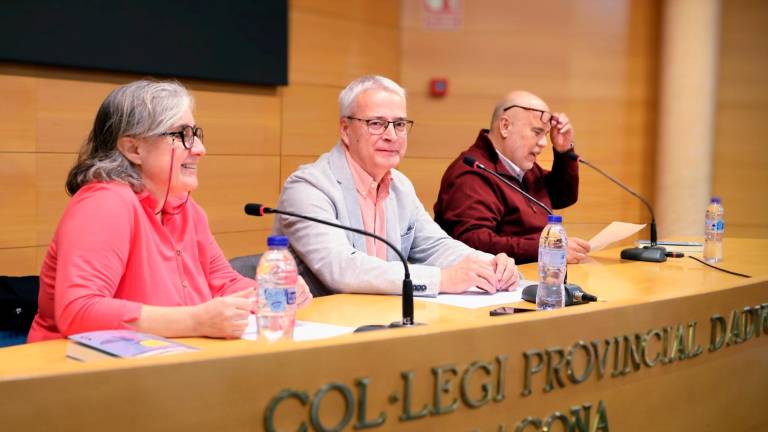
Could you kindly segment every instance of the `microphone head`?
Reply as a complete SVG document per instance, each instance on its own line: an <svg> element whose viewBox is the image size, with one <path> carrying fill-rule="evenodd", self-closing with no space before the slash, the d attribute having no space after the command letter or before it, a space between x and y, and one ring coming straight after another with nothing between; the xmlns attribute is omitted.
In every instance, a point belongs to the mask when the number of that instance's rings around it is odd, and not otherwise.
<svg viewBox="0 0 768 432"><path fill-rule="evenodd" d="M470 156L464 156L463 159L463 163L468 166L474 169L476 169L479 165L475 158L474 158Z"/></svg>
<svg viewBox="0 0 768 432"><path fill-rule="evenodd" d="M267 208L261 204L253 203L247 203L244 207L245 214L252 216L263 216Z"/></svg>

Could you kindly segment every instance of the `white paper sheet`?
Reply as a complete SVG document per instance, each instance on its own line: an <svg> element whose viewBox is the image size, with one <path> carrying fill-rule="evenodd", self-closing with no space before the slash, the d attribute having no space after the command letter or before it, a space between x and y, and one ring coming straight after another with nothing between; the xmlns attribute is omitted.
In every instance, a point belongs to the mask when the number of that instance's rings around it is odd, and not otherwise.
<svg viewBox="0 0 768 432"><path fill-rule="evenodd" d="M516 302L521 300L522 288L533 282L521 280L519 286L520 288L512 292L506 291L489 294L478 288L474 287L462 294L440 294L436 297L415 297L416 300L473 309Z"/></svg>
<svg viewBox="0 0 768 432"><path fill-rule="evenodd" d="M704 245L702 242L668 241L658 241L657 246L663 247L670 252L679 252L691 254L692 253L703 253ZM640 240L636 243L638 247L646 247L650 246L650 240Z"/></svg>
<svg viewBox="0 0 768 432"><path fill-rule="evenodd" d="M297 320L294 329L294 341L303 341L329 338L353 332L355 328L335 325L331 324ZM256 340L258 336L256 317L252 314L249 318L246 330L241 338L248 340Z"/></svg>
<svg viewBox="0 0 768 432"><path fill-rule="evenodd" d="M617 222L612 222L602 230L589 241L591 248L591 252L596 252L603 249L613 243L624 239L634 234L646 226L643 224L637 224L622 222Z"/></svg>

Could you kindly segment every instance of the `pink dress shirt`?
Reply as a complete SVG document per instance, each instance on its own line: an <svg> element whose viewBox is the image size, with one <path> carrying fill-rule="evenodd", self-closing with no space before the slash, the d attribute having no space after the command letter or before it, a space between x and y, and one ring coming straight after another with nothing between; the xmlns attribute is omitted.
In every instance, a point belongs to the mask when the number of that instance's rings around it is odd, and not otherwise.
<svg viewBox="0 0 768 432"><path fill-rule="evenodd" d="M353 160L349 152L345 148L345 153L355 184L359 200L364 229L387 239L386 224L386 212L384 204L386 199L389 195L391 178L389 170L378 183ZM367 254L387 261L387 248L386 244L369 236L365 235Z"/></svg>
<svg viewBox="0 0 768 432"><path fill-rule="evenodd" d="M127 184L94 182L80 189L69 202L47 251L40 274L39 308L28 337L29 342L60 338L79 332L107 329L131 329L130 323L139 319L143 304L161 306L184 306L200 304L214 297L230 294L256 285L256 281L242 277L232 269L210 232L205 212L190 198L187 203L167 203L177 207L163 213L162 224L152 212L158 203L149 192L134 193Z"/></svg>

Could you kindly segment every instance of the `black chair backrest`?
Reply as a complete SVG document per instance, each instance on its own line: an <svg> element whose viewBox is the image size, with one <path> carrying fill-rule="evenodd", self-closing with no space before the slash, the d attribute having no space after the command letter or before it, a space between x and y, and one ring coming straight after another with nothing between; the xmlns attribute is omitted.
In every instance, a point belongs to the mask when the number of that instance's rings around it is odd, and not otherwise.
<svg viewBox="0 0 768 432"><path fill-rule="evenodd" d="M318 297L333 294L335 293L327 288L320 280L294 253L297 263L297 268L299 275L303 277L314 297ZM233 258L229 261L234 270L241 274L242 276L255 279L257 266L262 254L243 256Z"/></svg>
<svg viewBox="0 0 768 432"><path fill-rule="evenodd" d="M256 274L256 270L257 266L262 254L257 254L255 255L251 255L236 257L229 260L230 264L232 268L243 276L249 278L255 278Z"/></svg>
<svg viewBox="0 0 768 432"><path fill-rule="evenodd" d="M0 331L14 332L26 335L37 312L38 308L39 276L0 276Z"/></svg>

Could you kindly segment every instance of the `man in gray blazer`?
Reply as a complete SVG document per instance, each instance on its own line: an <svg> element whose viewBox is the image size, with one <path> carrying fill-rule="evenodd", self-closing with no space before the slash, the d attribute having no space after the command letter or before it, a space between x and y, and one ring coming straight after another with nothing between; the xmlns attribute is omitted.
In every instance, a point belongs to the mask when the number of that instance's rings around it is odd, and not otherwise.
<svg viewBox="0 0 768 432"><path fill-rule="evenodd" d="M413 122L407 118L405 90L394 82L381 76L364 76L350 83L340 94L340 140L330 152L324 154L314 163L302 166L288 178L283 188L278 205L281 209L377 233L399 247L409 262L415 295L433 296L440 292L462 292L473 286L491 292L516 288L519 276L514 261L503 253L494 256L472 249L448 236L432 219L418 199L412 184L405 175L395 169L405 154L408 134ZM396 254L380 242L358 234L292 217L277 216L273 231L288 236L301 271L316 296L333 293L357 293L400 294L404 269Z"/></svg>

